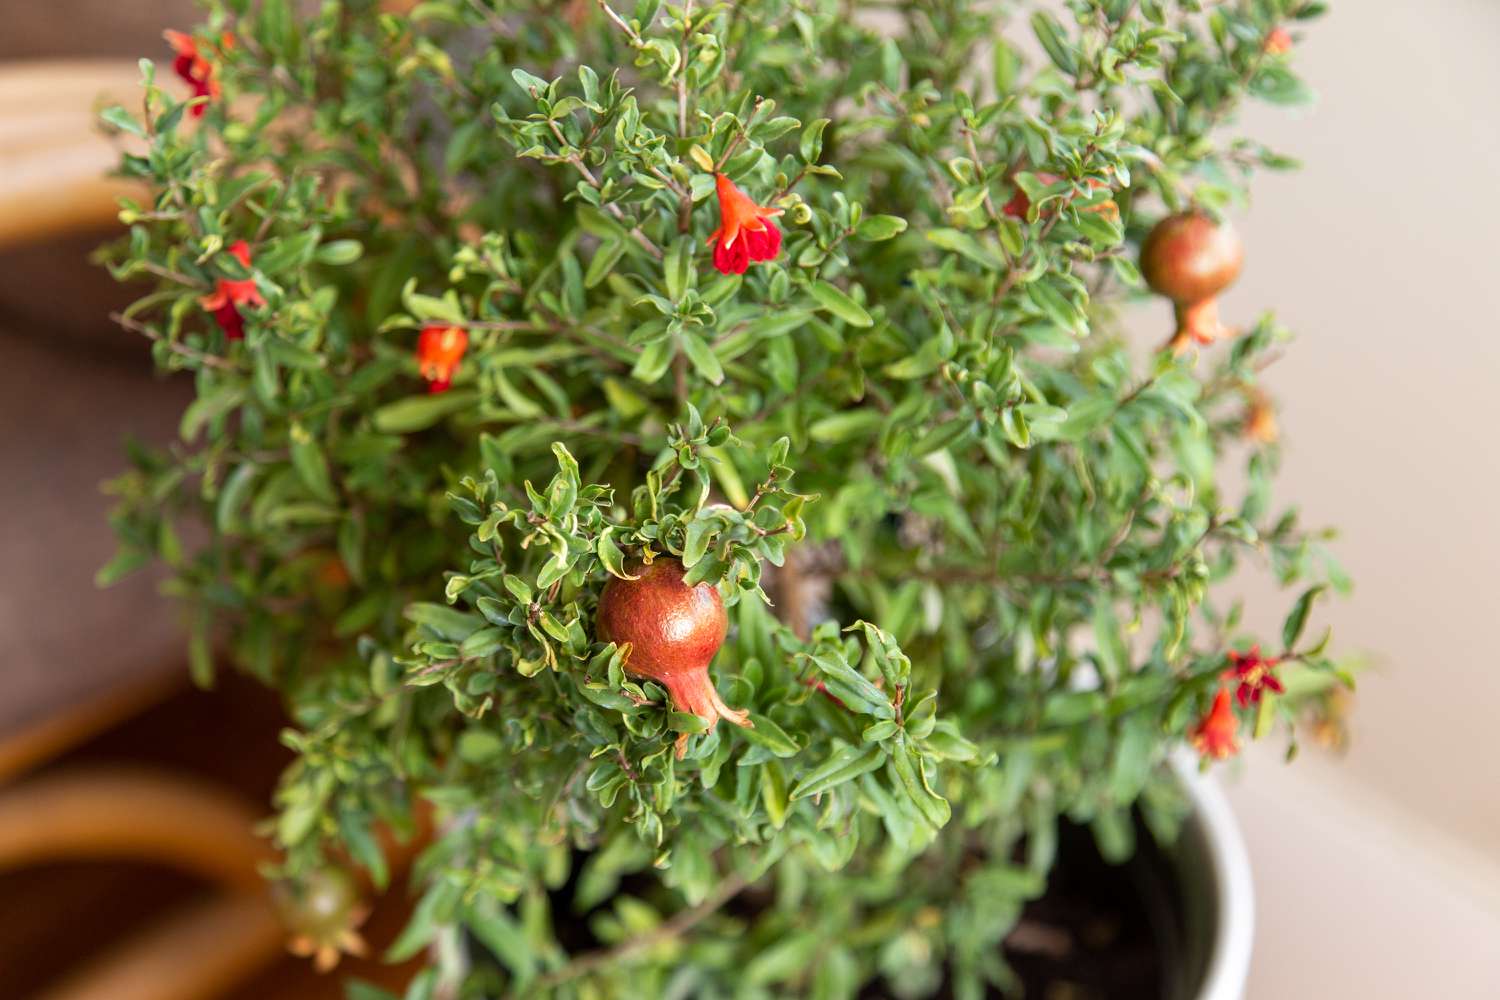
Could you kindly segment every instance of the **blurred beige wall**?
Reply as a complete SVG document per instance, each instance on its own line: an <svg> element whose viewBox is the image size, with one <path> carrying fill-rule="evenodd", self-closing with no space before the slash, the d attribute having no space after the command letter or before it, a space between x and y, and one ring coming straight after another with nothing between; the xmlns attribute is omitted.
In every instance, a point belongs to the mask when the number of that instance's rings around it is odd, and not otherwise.
<svg viewBox="0 0 1500 1000"><path fill-rule="evenodd" d="M1353 597L1321 608L1343 652L1368 652L1372 665L1357 695L1351 750L1341 762L1310 752L1288 769L1269 746L1226 775L1253 854L1259 914L1250 1000L1380 1000L1415 997L1490 998L1500 991L1500 762L1495 735L1500 704L1500 516L1500 452L1493 437L1500 413L1500 280L1495 263L1500 234L1500 115L1500 5L1489 0L1341 0L1299 47L1296 59L1321 100L1306 112L1257 107L1244 119L1247 130L1305 163L1300 173L1261 176L1241 226L1248 248L1246 273L1224 303L1228 319L1241 323L1272 307L1300 338L1266 377L1281 406L1285 448L1281 496L1301 501L1308 523L1334 523L1345 529L1337 550L1357 582ZM1284 599L1258 584L1257 622L1272 630Z"/></svg>
<svg viewBox="0 0 1500 1000"><path fill-rule="evenodd" d="M1260 176L1242 230L1249 250L1245 275L1224 303L1229 319L1242 322L1271 307L1300 335L1285 359L1267 373L1267 383L1283 408L1285 450L1282 496L1301 501L1309 523L1334 523L1345 529L1337 550L1357 582L1353 598L1323 607L1343 651L1369 651L1374 665L1358 693L1353 746L1336 777L1382 797L1422 825L1438 826L1500 859L1500 759L1494 737L1500 704L1500 516L1500 452L1493 434L1500 417L1500 274L1495 266L1500 235L1500 115L1500 5L1486 0L1346 0L1299 45L1297 62L1321 97L1315 108L1292 115L1260 106L1246 118L1247 130L1305 163L1298 173Z"/></svg>

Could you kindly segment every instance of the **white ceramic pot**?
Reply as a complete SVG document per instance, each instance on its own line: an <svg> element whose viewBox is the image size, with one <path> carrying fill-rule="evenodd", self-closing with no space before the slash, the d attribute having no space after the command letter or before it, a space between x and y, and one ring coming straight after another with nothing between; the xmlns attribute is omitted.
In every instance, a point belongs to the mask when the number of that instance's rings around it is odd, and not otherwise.
<svg viewBox="0 0 1500 1000"><path fill-rule="evenodd" d="M1179 990L1173 994L1189 1000L1244 1000L1254 934L1254 895L1247 851L1229 803L1213 778L1200 773L1194 755L1174 756L1173 766L1195 807L1171 853L1183 895L1185 944Z"/></svg>

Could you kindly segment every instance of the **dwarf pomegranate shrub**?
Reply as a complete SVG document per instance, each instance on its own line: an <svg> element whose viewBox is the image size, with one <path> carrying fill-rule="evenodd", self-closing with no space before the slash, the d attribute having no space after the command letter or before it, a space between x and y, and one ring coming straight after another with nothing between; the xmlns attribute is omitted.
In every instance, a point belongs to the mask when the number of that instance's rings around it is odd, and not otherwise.
<svg viewBox="0 0 1500 1000"><path fill-rule="evenodd" d="M132 451L134 470L116 483L120 551L103 580L159 559L185 615L197 677L230 663L280 690L293 721L274 827L284 891L295 915L297 944L326 962L360 943L350 877L418 900L389 958L431 957L410 997L852 997L869 983L888 995L975 997L1014 985L1001 945L1025 902L1043 891L1060 815L1091 825L1108 858L1130 855L1134 808L1166 839L1185 805L1162 760L1175 746L1223 759L1254 738L1295 742L1300 719L1334 733L1346 679L1309 623L1319 593L1344 584L1317 531L1271 498L1278 453L1271 367L1291 338L1268 314L1196 352L1155 349L1175 327L1138 270L1181 311L1205 298L1160 280L1146 236L1166 217L1218 221L1242 208L1249 172L1288 162L1232 129L1242 99L1295 102L1298 29L1322 4L1290 0L1213 4L1072 0L1048 10L956 0L896 5L820 0L511 2L219 0L145 64L142 103L103 112L145 194L122 207L130 235L108 254L117 276L150 285L118 321L146 338L162 369L197 386L173 446ZM1223 585L1248 561L1288 587L1285 606L1242 609ZM406 837L422 852L395 890L385 847ZM1125 300L1144 302L1129 333L1116 319Z"/></svg>

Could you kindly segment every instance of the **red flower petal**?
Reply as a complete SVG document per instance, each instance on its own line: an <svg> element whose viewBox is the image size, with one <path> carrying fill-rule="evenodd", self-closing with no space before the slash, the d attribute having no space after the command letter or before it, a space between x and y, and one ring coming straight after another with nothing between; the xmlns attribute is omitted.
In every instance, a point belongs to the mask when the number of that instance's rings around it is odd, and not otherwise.
<svg viewBox="0 0 1500 1000"><path fill-rule="evenodd" d="M724 274L742 274L747 270L751 257L748 234L743 233L729 246L721 239L715 243L713 258L714 266Z"/></svg>
<svg viewBox="0 0 1500 1000"><path fill-rule="evenodd" d="M242 340L244 336L244 320L232 301L226 300L223 304L213 310L214 317L229 340Z"/></svg>
<svg viewBox="0 0 1500 1000"><path fill-rule="evenodd" d="M749 259L753 261L767 261L773 259L780 251L782 236L778 227L769 220L763 220L763 228L759 230L748 230L742 236L748 247Z"/></svg>

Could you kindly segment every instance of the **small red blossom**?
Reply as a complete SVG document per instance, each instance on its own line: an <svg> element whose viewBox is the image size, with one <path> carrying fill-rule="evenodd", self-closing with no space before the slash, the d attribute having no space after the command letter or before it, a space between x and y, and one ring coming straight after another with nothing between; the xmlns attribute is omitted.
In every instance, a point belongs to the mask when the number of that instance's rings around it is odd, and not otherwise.
<svg viewBox="0 0 1500 1000"><path fill-rule="evenodd" d="M264 306L265 302L252 278L237 280L222 278L218 279L215 291L199 300L201 306L212 313L229 340L241 340L244 335L244 322L239 306ZM238 240L227 248L228 252L247 268L251 267L251 256L248 244L243 240Z"/></svg>
<svg viewBox="0 0 1500 1000"><path fill-rule="evenodd" d="M416 351L417 360L422 377L428 381L430 394L443 392L451 387L453 377L467 348L469 339L466 331L460 327L429 326L424 328L419 335Z"/></svg>
<svg viewBox="0 0 1500 1000"><path fill-rule="evenodd" d="M202 53L197 41L190 35L169 29L162 34L175 53L173 68L179 77L192 87L194 97L207 97L215 100L222 94L214 63ZM233 35L226 33L221 36L219 50L226 50L233 46ZM192 107L190 112L193 117L201 117L208 105L205 101Z"/></svg>
<svg viewBox="0 0 1500 1000"><path fill-rule="evenodd" d="M709 243L714 244L713 263L724 274L743 274L751 261L771 261L781 249L782 235L778 227L770 220L782 214L784 210L759 206L747 196L724 173L716 173L716 183L721 215L721 226L710 236Z"/></svg>
<svg viewBox="0 0 1500 1000"><path fill-rule="evenodd" d="M1240 750L1237 738L1238 721L1233 711L1228 690L1221 687L1216 694L1211 710L1189 730L1189 738L1192 746L1206 759L1222 760L1234 755Z"/></svg>
<svg viewBox="0 0 1500 1000"><path fill-rule="evenodd" d="M1284 693L1284 686L1272 671L1280 664L1277 658L1262 658L1257 644L1247 652L1230 651L1228 655L1229 667L1223 674L1224 680L1237 684L1236 700L1242 708L1259 702L1264 690L1268 689L1278 694Z"/></svg>
<svg viewBox="0 0 1500 1000"><path fill-rule="evenodd" d="M1263 52L1269 55L1282 55L1290 51L1293 46L1293 38L1285 28L1279 26L1274 28L1265 36L1262 46Z"/></svg>
<svg viewBox="0 0 1500 1000"><path fill-rule="evenodd" d="M1028 214L1031 206L1030 198L1024 190L1017 184L1015 194L1001 209L1002 214L1024 220ZM1119 209L1115 202L1112 199L1086 207L1082 211L1099 213L1111 220L1119 220ZM1062 179L1057 175L1038 171L1035 176L1044 183L1050 185ZM1096 178L1087 178L1086 183L1091 190L1105 190L1109 188L1108 184ZM1042 215L1050 214L1051 207L1042 208Z"/></svg>

